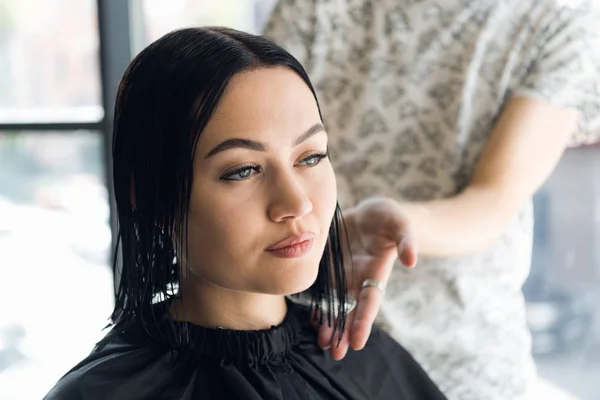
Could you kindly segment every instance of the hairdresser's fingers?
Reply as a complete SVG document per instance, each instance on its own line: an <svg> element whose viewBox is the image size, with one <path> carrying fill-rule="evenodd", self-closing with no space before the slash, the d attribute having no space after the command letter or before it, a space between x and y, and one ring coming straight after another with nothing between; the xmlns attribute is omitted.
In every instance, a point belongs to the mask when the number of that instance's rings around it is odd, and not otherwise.
<svg viewBox="0 0 600 400"><path fill-rule="evenodd" d="M349 347L350 333L347 326L340 338L339 333L333 336L330 349L330 353L331 357L335 360L339 360L343 359L346 355ZM353 313L348 316L347 324L349 323L352 317Z"/></svg>
<svg viewBox="0 0 600 400"><path fill-rule="evenodd" d="M387 254L380 257L368 257L357 261L362 263L360 270L361 279L358 283L359 287L359 291L357 297L357 305L351 325L348 326L350 333L350 345L355 350L360 350L364 348L369 337L384 296L382 288L371 286L362 287L362 283L366 280L374 280L380 283L384 288L388 281L394 262L397 257L397 253L394 248Z"/></svg>
<svg viewBox="0 0 600 400"><path fill-rule="evenodd" d="M344 358L347 353L349 346L350 335L348 330L346 328L340 340L339 332L334 334L333 327L331 327L325 321L324 324L319 327L318 336L318 343L319 347L325 350L329 350L331 357L335 360L340 360ZM347 324L349 323L352 313L347 320Z"/></svg>
<svg viewBox="0 0 600 400"><path fill-rule="evenodd" d="M340 339L337 333L334 336L333 320L331 326L324 320L322 325L319 325L318 321L314 322L313 323L318 330L318 346L324 350L329 350L330 353L333 359L338 360L344 358L349 347L349 342L350 338L348 329L346 328L344 333ZM352 314L350 314L347 319L346 326L351 322Z"/></svg>
<svg viewBox="0 0 600 400"><path fill-rule="evenodd" d="M321 349L326 350L330 349L332 340L333 331L333 327L328 325L326 321L318 327L318 345Z"/></svg>
<svg viewBox="0 0 600 400"><path fill-rule="evenodd" d="M362 290L358 301L356 315L352 324L349 328L351 332L351 347L355 350L359 350L363 349L371 333L372 327L381 304L383 293L377 287L367 287Z"/></svg>
<svg viewBox="0 0 600 400"><path fill-rule="evenodd" d="M398 245L398 257L403 266L407 268L412 268L416 267L418 250L416 243L412 237L406 233L402 241Z"/></svg>

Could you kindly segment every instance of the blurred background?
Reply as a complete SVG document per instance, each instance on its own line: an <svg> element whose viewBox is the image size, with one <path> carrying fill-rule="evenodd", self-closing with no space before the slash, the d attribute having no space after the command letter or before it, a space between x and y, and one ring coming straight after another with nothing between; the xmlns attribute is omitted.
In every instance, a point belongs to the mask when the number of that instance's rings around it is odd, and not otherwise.
<svg viewBox="0 0 600 400"><path fill-rule="evenodd" d="M0 0L0 400L40 399L63 374L85 356L104 333L113 304L113 279L109 259L112 240L110 190L106 180L109 173L109 136L116 85L129 60L146 45L172 29L186 26L223 25L258 33L276 0ZM600 145L568 149L550 180L535 196L536 230L532 274L523 289L528 302L528 318L533 337L533 347L545 399L572 399L591 400L600 398L600 262Z"/></svg>

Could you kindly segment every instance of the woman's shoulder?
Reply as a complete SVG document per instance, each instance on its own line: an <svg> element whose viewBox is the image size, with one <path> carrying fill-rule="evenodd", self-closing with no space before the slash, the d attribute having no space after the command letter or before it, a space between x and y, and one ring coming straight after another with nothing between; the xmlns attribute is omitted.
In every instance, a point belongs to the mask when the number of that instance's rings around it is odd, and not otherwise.
<svg viewBox="0 0 600 400"><path fill-rule="evenodd" d="M168 352L161 348L145 343L139 343L129 340L126 336L124 330L120 332L114 328L95 346L91 353L64 375L59 380L43 400L74 400L94 398L104 399L113 398L140 398L135 395L127 396L127 390L136 390L136 394L142 387L135 387L141 383L139 378L151 382L155 379L160 380L160 374L164 374L166 370ZM124 386L129 387L126 391L122 392ZM149 376L156 373L155 377Z"/></svg>

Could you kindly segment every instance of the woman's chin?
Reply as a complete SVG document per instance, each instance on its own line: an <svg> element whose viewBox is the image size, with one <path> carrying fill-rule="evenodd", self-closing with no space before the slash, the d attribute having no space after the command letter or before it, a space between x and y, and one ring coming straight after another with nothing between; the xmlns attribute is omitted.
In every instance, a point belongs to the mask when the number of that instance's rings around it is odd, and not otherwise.
<svg viewBox="0 0 600 400"><path fill-rule="evenodd" d="M299 293L304 291L311 287L317 278L318 268L315 268L314 271L310 270L296 271L290 274L285 274L286 276L277 277L277 281L272 281L268 292L275 295L289 295Z"/></svg>

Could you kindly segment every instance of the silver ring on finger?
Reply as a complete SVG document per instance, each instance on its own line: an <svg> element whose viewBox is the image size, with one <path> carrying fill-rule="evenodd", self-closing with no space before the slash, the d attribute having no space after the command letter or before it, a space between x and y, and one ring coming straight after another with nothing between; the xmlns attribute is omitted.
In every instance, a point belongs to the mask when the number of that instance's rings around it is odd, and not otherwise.
<svg viewBox="0 0 600 400"><path fill-rule="evenodd" d="M375 287L379 289L383 293L385 293L386 289L386 288L385 284L375 279L367 279L362 282L361 289L363 289L369 287Z"/></svg>

